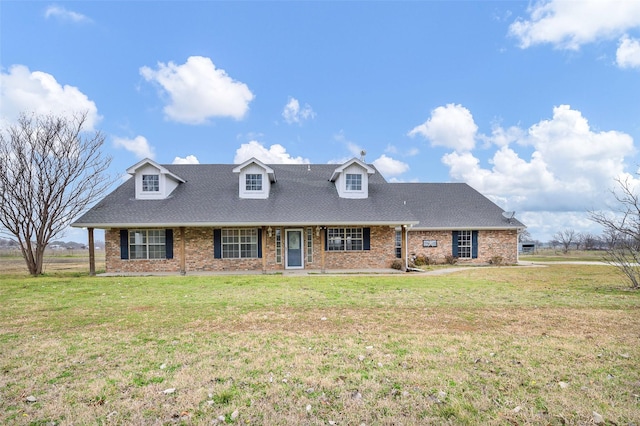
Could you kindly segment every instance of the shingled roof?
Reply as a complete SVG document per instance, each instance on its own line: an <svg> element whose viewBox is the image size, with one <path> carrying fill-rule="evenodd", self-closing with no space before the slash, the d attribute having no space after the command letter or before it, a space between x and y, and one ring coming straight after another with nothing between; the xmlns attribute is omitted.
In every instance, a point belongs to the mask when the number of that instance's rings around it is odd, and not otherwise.
<svg viewBox="0 0 640 426"><path fill-rule="evenodd" d="M502 214L504 210L466 183L390 183L396 193L406 200L407 206L414 214L420 223L412 229L492 229L525 228L524 224L514 218L508 219Z"/></svg>
<svg viewBox="0 0 640 426"><path fill-rule="evenodd" d="M510 228L524 227L516 220L509 222L502 216L503 210L466 184L444 183L388 183L379 172L369 176L369 196L365 199L347 199L339 197L334 183L329 181L337 165L295 165L275 164L269 165L278 180L273 185L268 199L240 199L238 189L239 181L233 164L199 164L195 165L161 165L184 181L164 200L140 200L135 198L134 178L127 180L74 223L74 227L121 228L141 226L175 227L182 226L240 226L287 225L294 226L317 225L331 226L342 225L409 225L419 228L432 229L445 228L449 229Z"/></svg>

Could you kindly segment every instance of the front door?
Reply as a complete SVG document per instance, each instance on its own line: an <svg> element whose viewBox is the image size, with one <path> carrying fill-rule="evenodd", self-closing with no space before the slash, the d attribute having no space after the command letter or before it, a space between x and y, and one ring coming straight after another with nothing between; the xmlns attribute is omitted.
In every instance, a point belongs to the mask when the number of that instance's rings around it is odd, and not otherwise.
<svg viewBox="0 0 640 426"><path fill-rule="evenodd" d="M289 269L304 268L303 259L303 251L302 236L303 234L301 229L291 229L286 231L285 245L286 257L286 268Z"/></svg>

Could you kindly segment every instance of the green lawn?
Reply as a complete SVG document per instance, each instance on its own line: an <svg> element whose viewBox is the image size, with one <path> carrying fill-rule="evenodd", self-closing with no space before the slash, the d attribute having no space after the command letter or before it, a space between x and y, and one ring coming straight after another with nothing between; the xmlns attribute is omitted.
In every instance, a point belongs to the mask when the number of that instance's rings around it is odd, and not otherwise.
<svg viewBox="0 0 640 426"><path fill-rule="evenodd" d="M627 424L640 418L640 292L629 291L610 266L556 265L547 267L479 267L441 276L413 274L386 276L301 276L97 277L63 275L35 278L0 275L0 424L212 424L219 416L234 424L475 424L589 424L596 410L611 424Z"/></svg>

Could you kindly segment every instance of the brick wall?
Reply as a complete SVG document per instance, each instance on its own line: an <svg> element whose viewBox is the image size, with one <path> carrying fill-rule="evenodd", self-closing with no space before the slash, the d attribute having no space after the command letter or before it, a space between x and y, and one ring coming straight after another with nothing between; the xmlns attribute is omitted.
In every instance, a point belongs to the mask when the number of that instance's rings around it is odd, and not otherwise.
<svg viewBox="0 0 640 426"><path fill-rule="evenodd" d="M186 273L198 271L259 271L264 269L269 272L283 271L285 267L285 228L281 228L282 244L282 263L276 263L276 228L272 228L272 236L269 237L266 229L261 230L265 245L263 247L263 258L247 259L214 259L213 228L186 228L184 232L185 240L185 269ZM389 268L395 257L395 230L389 227L371 227L371 235L370 250L337 252L325 252L325 269L364 269ZM120 260L120 229L113 229L105 231L106 259L106 271L112 273L123 272L180 272L180 265L182 241L180 229L176 227L173 231L174 239L174 259L144 260ZM318 270L322 269L322 258L324 247L323 233L317 233L315 226L312 230L312 258L309 262L307 247L307 228L303 228L304 259L305 269Z"/></svg>
<svg viewBox="0 0 640 426"><path fill-rule="evenodd" d="M268 236L266 229L261 232L265 243L263 247L263 259L214 259L213 228L186 228L184 232L185 240L185 269L187 273L198 271L261 271L276 272L285 270L285 228L281 228L282 242L282 263L276 263L276 228L272 228L272 237ZM395 229L387 226L371 227L370 250L356 251L324 252L326 270L343 269L368 269L389 268L395 259ZM106 272L180 272L180 265L182 241L180 228L174 228L174 258L159 260L120 260L120 229L113 229L105 231L106 257ZM503 262L510 264L517 262L517 230L481 230L478 234L478 259L459 260L459 262L482 264L488 263L496 256L500 256ZM436 263L445 263L445 256L452 254L452 231L410 231L407 236L408 255L425 255ZM312 227L313 247L312 261L308 262L306 238L307 228L303 228L303 242L305 249L305 270L320 270L322 266L322 258L324 247L322 233L318 234ZM423 247L423 240L437 240L437 247Z"/></svg>
<svg viewBox="0 0 640 426"><path fill-rule="evenodd" d="M509 264L513 264L517 262L517 230L480 230L478 233L478 258L474 259L460 259L459 262L479 264L490 263L497 256L501 257L503 263ZM445 257L452 254L452 231L410 231L408 234L408 252L409 256L416 255L424 255L436 263L445 263ZM423 240L437 240L437 247L423 247Z"/></svg>

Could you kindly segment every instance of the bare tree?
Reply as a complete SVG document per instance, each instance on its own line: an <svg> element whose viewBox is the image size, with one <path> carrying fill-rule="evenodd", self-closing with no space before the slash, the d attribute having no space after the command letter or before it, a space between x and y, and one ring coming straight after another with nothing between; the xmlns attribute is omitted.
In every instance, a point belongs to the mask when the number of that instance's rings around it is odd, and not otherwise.
<svg viewBox="0 0 640 426"><path fill-rule="evenodd" d="M575 242L577 236L576 232L572 229L565 229L554 234L552 238L558 241L563 247L563 253L567 253L571 246L571 244Z"/></svg>
<svg viewBox="0 0 640 426"><path fill-rule="evenodd" d="M532 237L529 231L525 229L524 228L518 235L518 241L521 242L527 242L532 241Z"/></svg>
<svg viewBox="0 0 640 426"><path fill-rule="evenodd" d="M106 174L112 158L103 156L100 150L106 138L99 132L83 132L87 114L83 113L69 118L51 115L42 116L21 114L17 122L0 130L0 231L16 239L31 275L42 275L44 250L49 242L60 235L76 216L103 195L113 182Z"/></svg>
<svg viewBox="0 0 640 426"><path fill-rule="evenodd" d="M591 220L601 225L608 245L607 252L605 259L608 263L615 266L629 281L631 288L640 289L640 199L629 178L625 179L616 179L617 187L612 192L618 204L618 208L613 212L589 211Z"/></svg>

